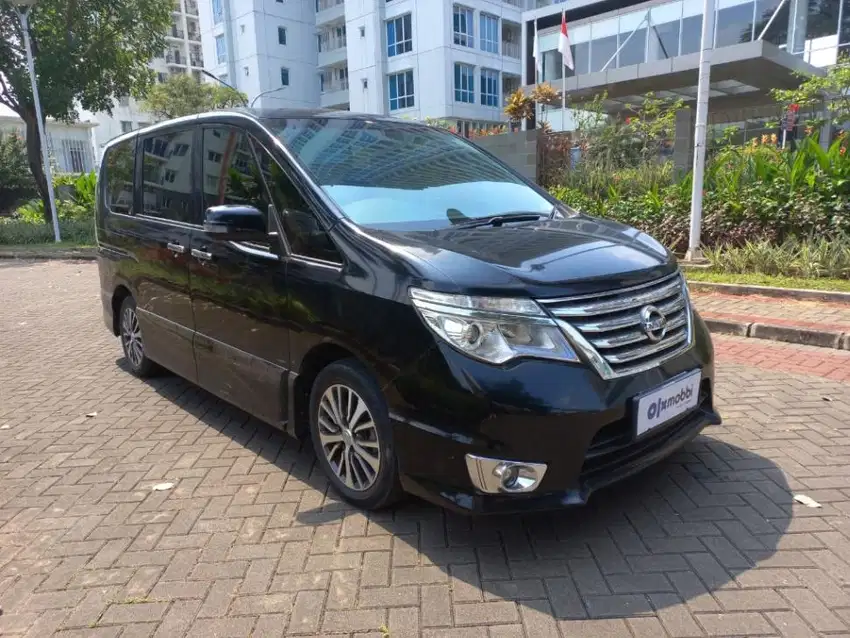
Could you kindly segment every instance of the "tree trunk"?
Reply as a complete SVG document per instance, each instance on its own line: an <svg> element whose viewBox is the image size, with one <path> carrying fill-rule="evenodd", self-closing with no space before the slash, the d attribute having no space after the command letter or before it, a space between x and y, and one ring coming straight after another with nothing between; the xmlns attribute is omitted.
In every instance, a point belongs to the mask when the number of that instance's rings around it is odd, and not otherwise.
<svg viewBox="0 0 850 638"><path fill-rule="evenodd" d="M38 133L37 119L34 108L25 107L23 117L26 127L26 141L28 161L40 196L43 203L45 224L52 225L52 213L49 199L47 178L45 174L41 152L41 140Z"/></svg>

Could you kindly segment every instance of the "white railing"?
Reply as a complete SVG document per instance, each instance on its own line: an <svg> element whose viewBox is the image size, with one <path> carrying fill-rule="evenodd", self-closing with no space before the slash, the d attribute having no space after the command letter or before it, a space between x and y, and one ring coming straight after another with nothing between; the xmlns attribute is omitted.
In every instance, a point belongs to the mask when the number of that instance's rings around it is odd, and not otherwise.
<svg viewBox="0 0 850 638"><path fill-rule="evenodd" d="M349 90L349 84L348 80L335 80L333 81L325 81L322 86L321 91L322 94L338 91Z"/></svg>
<svg viewBox="0 0 850 638"><path fill-rule="evenodd" d="M316 5L316 10L321 11L335 7L344 3L344 0L317 0Z"/></svg>
<svg viewBox="0 0 850 638"><path fill-rule="evenodd" d="M320 45L320 52L328 52L340 49L347 45L347 39L345 35L341 37L329 32L321 33L319 37Z"/></svg>
<svg viewBox="0 0 850 638"><path fill-rule="evenodd" d="M521 59L521 51L520 44L516 42L510 42L502 41L501 46L502 54L509 57L517 59Z"/></svg>

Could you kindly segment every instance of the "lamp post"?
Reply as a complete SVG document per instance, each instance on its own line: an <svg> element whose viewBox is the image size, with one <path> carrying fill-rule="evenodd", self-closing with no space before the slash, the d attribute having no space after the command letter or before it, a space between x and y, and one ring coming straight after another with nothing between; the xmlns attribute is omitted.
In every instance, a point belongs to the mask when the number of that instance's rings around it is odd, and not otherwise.
<svg viewBox="0 0 850 638"><path fill-rule="evenodd" d="M52 218L55 242L61 241L51 170L47 146L47 139L44 129L42 113L37 85L36 75L29 33L29 13L38 0L12 0L13 5L17 12L21 23L27 59L28 72L30 77L34 103L44 171L47 183L48 197Z"/></svg>
<svg viewBox="0 0 850 638"><path fill-rule="evenodd" d="M263 91L253 98L250 104L249 108L253 108L254 104L259 98L271 93L279 91L289 87L286 86L280 86L282 87L277 87L269 90Z"/></svg>

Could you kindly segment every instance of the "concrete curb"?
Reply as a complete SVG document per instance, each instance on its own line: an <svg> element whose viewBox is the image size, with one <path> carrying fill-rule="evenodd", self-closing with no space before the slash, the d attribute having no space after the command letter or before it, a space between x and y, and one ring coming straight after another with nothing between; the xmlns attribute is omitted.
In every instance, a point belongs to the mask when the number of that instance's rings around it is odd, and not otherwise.
<svg viewBox="0 0 850 638"><path fill-rule="evenodd" d="M21 252L0 250L0 259L17 260L72 260L95 261L97 256L95 249L84 250L63 250L27 251Z"/></svg>
<svg viewBox="0 0 850 638"><path fill-rule="evenodd" d="M695 292L715 292L733 295L757 295L769 297L811 301L823 301L850 305L850 293L844 292L783 288L735 284L727 284L693 281L688 281L688 288Z"/></svg>
<svg viewBox="0 0 850 638"><path fill-rule="evenodd" d="M845 350L850 351L850 332L841 332L806 328L782 325L782 326L765 323L748 322L706 317L704 320L711 333L778 341L789 343Z"/></svg>

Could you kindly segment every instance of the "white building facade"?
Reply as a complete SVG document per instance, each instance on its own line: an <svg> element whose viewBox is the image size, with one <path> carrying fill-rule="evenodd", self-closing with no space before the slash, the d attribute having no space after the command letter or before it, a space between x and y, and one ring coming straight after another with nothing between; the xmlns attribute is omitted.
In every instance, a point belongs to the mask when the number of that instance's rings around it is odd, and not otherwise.
<svg viewBox="0 0 850 638"><path fill-rule="evenodd" d="M204 65L199 17L199 2L205 2L209 0L173 0L172 24L166 34L166 46L162 54L151 61L150 66L156 75L156 82L164 82L169 76L190 73L200 82ZM154 119L150 113L144 111L136 100L126 96L118 101L111 114L84 112L81 119L93 121L98 125L94 132L98 159L102 156L103 148L108 141L123 133L142 128L152 123Z"/></svg>
<svg viewBox="0 0 850 638"><path fill-rule="evenodd" d="M216 0L198 0L206 69L243 92L260 108L329 108L421 119L431 118L449 121L464 130L506 123L503 108L505 97L521 85L521 18L526 0Z"/></svg>

